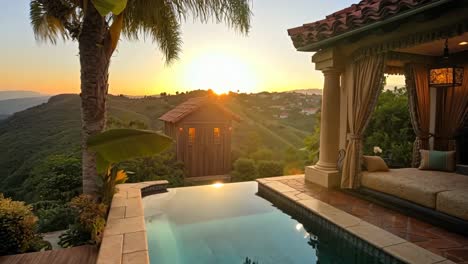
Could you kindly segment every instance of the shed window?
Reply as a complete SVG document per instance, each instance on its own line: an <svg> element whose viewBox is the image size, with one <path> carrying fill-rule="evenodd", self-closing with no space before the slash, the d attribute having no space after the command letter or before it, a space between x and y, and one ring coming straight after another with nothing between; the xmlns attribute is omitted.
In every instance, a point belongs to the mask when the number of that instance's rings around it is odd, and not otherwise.
<svg viewBox="0 0 468 264"><path fill-rule="evenodd" d="M195 143L196 129L194 128L189 128L188 131L188 141L189 145L193 145L194 141Z"/></svg>
<svg viewBox="0 0 468 264"><path fill-rule="evenodd" d="M213 134L214 144L221 144L221 141L220 128L214 128L213 130Z"/></svg>

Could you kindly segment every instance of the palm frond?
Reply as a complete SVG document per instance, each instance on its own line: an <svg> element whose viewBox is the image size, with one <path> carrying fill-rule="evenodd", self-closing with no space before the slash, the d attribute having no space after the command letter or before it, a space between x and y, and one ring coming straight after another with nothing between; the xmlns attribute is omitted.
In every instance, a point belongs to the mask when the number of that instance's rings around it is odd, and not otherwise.
<svg viewBox="0 0 468 264"><path fill-rule="evenodd" d="M126 6L123 32L126 37L130 39L139 39L140 36L146 37L148 36L152 38L153 42L157 42L160 49L163 52L166 62L169 63L178 58L178 55L181 49L181 38L180 23L177 16L177 12L169 2L165 0L154 0L150 1L146 0L131 0Z"/></svg>
<svg viewBox="0 0 468 264"><path fill-rule="evenodd" d="M195 19L199 19L202 22L206 23L213 19L214 21L218 23L222 22L244 34L248 33L250 26L250 20L252 13L250 9L250 0L170 0L174 6L176 6L179 12L184 19L188 14L192 15Z"/></svg>
<svg viewBox="0 0 468 264"><path fill-rule="evenodd" d="M212 20L218 23L222 22L244 34L248 33L250 26L250 20L251 14L249 0L128 0L127 7L125 13L123 32L126 37L132 39L137 39L141 36L145 37L149 36L157 43L165 56L166 62L170 62L177 58L180 51L182 42L181 38L180 23L188 17L192 17L204 23L208 22Z"/></svg>
<svg viewBox="0 0 468 264"><path fill-rule="evenodd" d="M30 7L30 19L36 39L40 41L49 41L54 45L60 37L64 40L75 37L81 14L77 7L79 3L75 0L31 0Z"/></svg>
<svg viewBox="0 0 468 264"><path fill-rule="evenodd" d="M49 41L54 44L55 44L58 38L62 37L63 39L67 38L67 34L63 25L57 18L52 16L48 15L47 11L41 1L37 0L32 0L30 4L30 18L33 29L34 34L37 40L42 41Z"/></svg>

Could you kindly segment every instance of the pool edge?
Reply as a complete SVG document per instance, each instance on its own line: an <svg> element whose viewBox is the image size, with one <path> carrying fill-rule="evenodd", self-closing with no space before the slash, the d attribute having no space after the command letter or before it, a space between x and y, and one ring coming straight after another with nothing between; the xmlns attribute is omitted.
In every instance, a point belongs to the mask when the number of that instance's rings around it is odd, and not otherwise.
<svg viewBox="0 0 468 264"><path fill-rule="evenodd" d="M142 198L146 196L167 191L168 181L162 180L160 181L152 181L136 183L120 184L117 187L118 192L114 194L112 202L109 211L105 228L96 263L101 264L113 264L128 263L149 264L149 258L147 237L144 219L144 211Z"/></svg>
<svg viewBox="0 0 468 264"><path fill-rule="evenodd" d="M318 216L347 233L367 243L400 261L407 263L442 263L447 264L452 262L441 256L433 253L410 242L394 235L380 228L337 208L305 194L300 191L278 181L280 180L293 179L304 179L304 175L297 175L285 176L257 179L259 195L273 203L278 202L283 202L288 207L293 210L301 210Z"/></svg>

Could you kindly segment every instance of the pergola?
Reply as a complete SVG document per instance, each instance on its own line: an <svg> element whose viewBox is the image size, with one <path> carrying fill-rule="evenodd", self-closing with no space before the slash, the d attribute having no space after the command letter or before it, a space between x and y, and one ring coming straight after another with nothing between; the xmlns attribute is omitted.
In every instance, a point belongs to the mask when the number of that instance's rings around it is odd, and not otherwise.
<svg viewBox="0 0 468 264"><path fill-rule="evenodd" d="M314 52L312 59L316 69L324 73L324 82L321 115L321 125L319 161L314 165L306 168L306 180L328 187L358 188L360 184L360 174L362 153L361 146L363 133L374 109L380 92L383 86L385 74L398 74L405 75L409 98L409 110L416 136L413 156L414 160L413 165L417 167L419 150L432 148L442 150L454 149L457 145L455 139L467 116L468 96L468 0L364 0L356 4L327 16L325 19L287 30L296 49L303 52ZM436 85L429 84L435 82L443 82L454 76L445 74L434 75L433 68L447 68L454 65L464 66L464 70L457 70L456 78L463 79L463 83ZM337 167L339 150L346 150L340 174ZM446 42L450 57L443 58ZM435 139L428 140L434 133Z"/></svg>

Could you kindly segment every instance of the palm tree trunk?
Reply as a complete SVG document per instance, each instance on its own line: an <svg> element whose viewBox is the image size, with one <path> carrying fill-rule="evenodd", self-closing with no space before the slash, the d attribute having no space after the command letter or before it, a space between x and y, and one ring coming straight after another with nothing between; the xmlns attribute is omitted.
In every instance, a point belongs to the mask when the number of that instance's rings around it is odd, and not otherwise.
<svg viewBox="0 0 468 264"><path fill-rule="evenodd" d="M109 41L109 33L107 24L105 20L97 11L92 4L88 4L81 31L79 38L79 46L81 70L81 106L82 128L82 163L83 193L91 195L96 199L99 197L97 182L96 158L95 154L87 150L86 143L89 137L100 132L105 128L106 116L106 99L108 91L108 72L110 60L110 55L108 51Z"/></svg>

